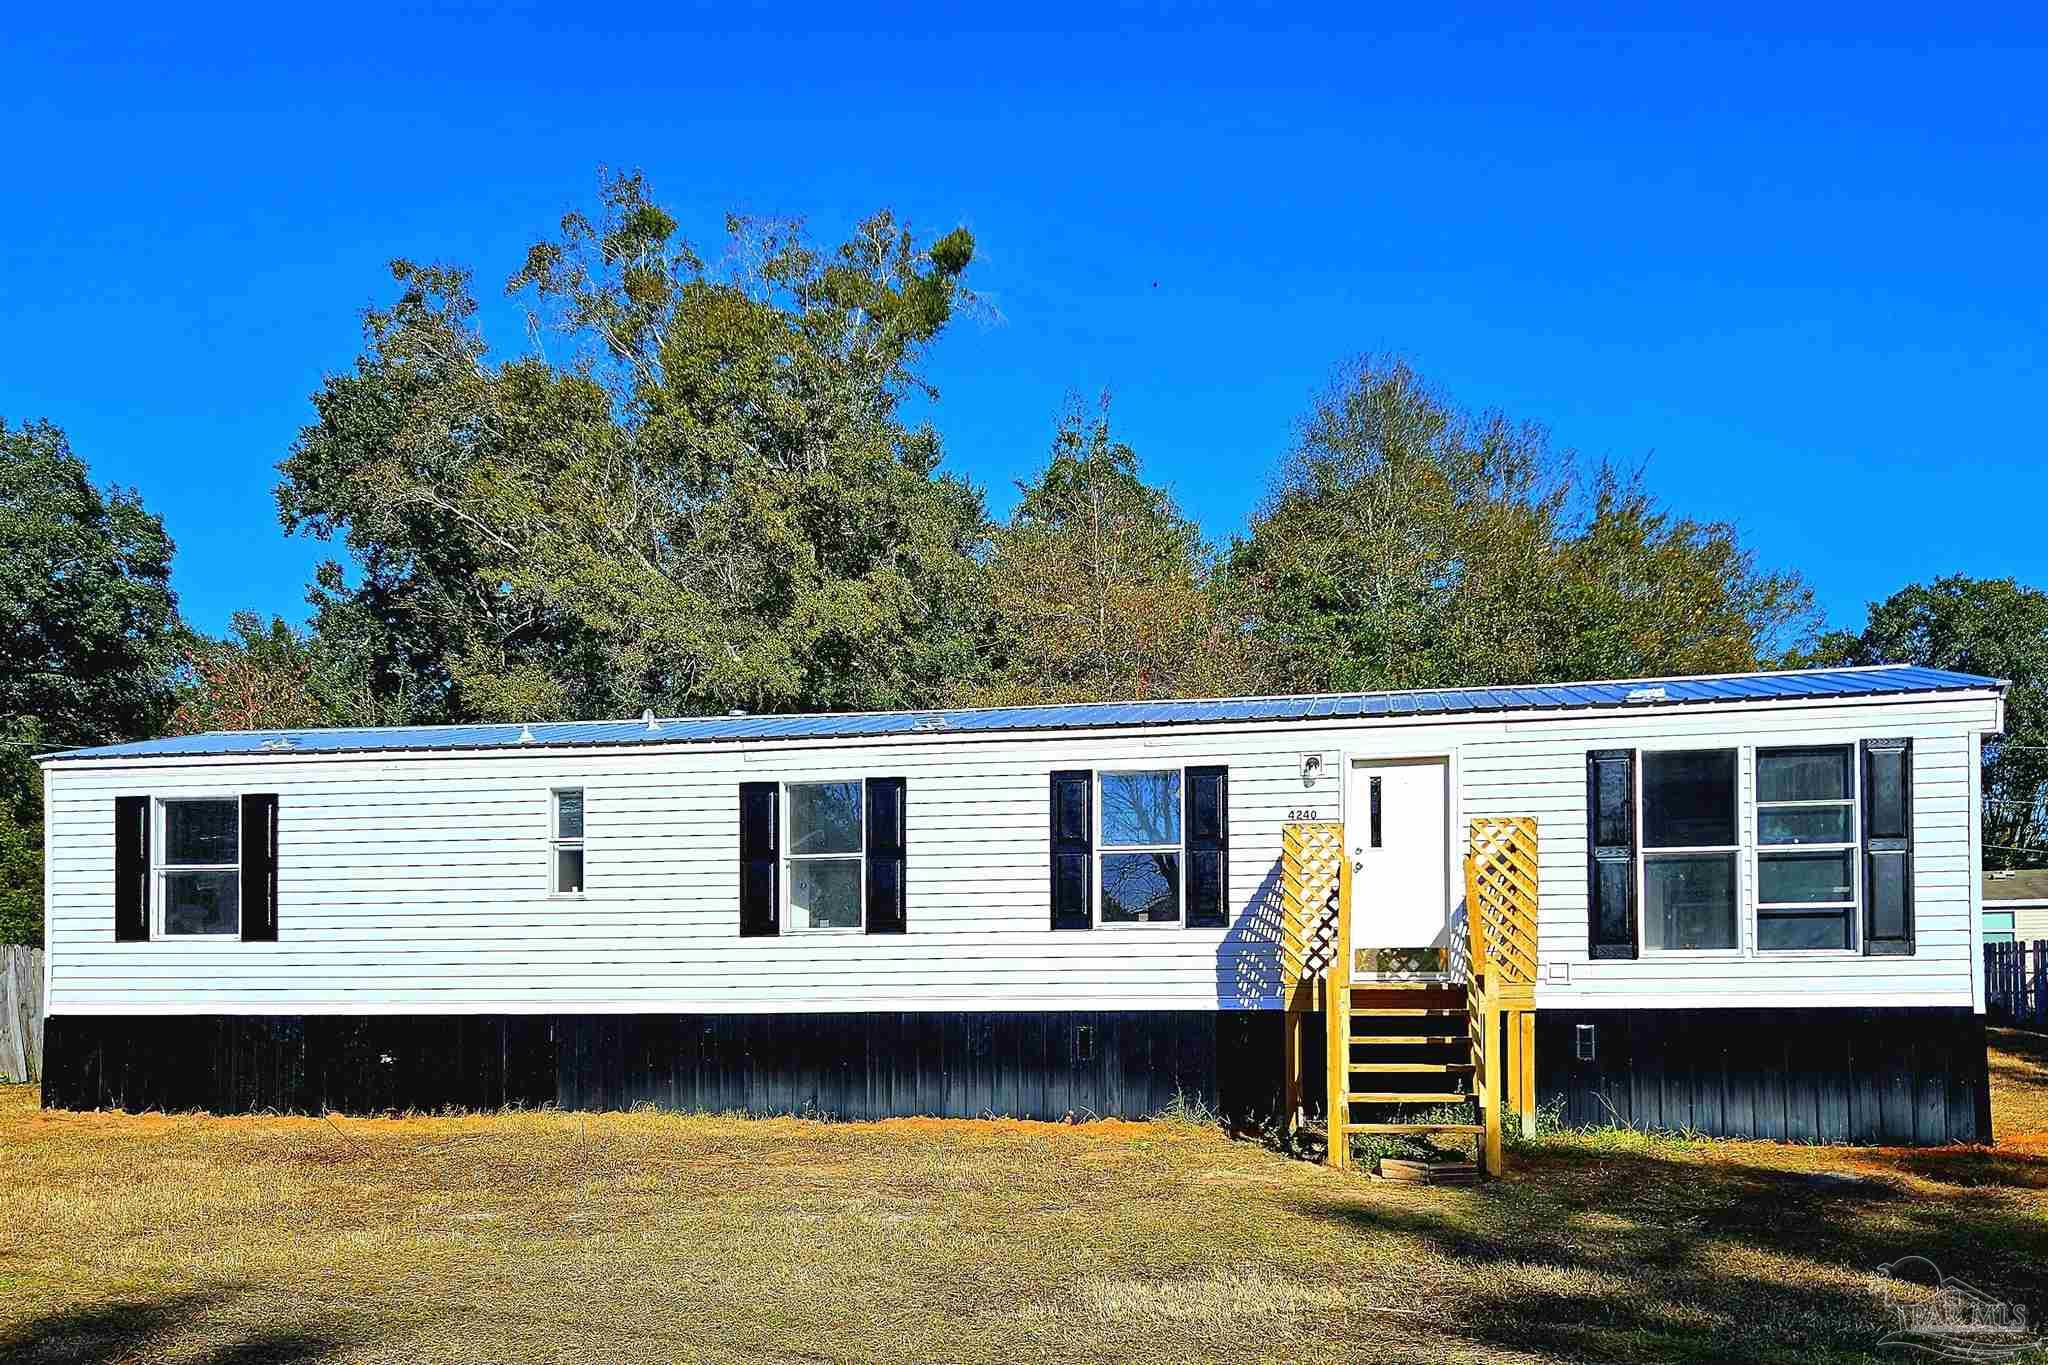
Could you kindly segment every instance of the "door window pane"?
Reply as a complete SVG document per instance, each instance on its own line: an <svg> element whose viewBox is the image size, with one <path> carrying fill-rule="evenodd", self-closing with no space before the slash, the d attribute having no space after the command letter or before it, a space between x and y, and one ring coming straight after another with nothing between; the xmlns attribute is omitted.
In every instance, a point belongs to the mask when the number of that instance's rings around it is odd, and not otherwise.
<svg viewBox="0 0 2048 1365"><path fill-rule="evenodd" d="M584 850L580 847L558 847L556 853L556 894L581 894L584 890Z"/></svg>
<svg viewBox="0 0 2048 1365"><path fill-rule="evenodd" d="M1767 802L1846 800L1850 793L1850 751L1843 747L1763 750L1757 754L1757 800Z"/></svg>
<svg viewBox="0 0 2048 1365"><path fill-rule="evenodd" d="M1845 851L1823 853L1777 853L1760 855L1758 861L1758 899L1761 904L1845 902L1853 898L1853 853Z"/></svg>
<svg viewBox="0 0 2048 1365"><path fill-rule="evenodd" d="M235 871L190 871L166 873L163 878L165 900L164 927L167 935L231 934L239 932L238 913L239 874Z"/></svg>
<svg viewBox="0 0 2048 1365"><path fill-rule="evenodd" d="M1128 853L1103 855L1101 920L1103 924L1158 922L1177 922L1180 916L1180 855L1176 853Z"/></svg>
<svg viewBox="0 0 2048 1365"><path fill-rule="evenodd" d="M1132 773L1104 773L1101 777L1101 830L1103 846L1178 845L1181 841L1181 774L1179 770Z"/></svg>
<svg viewBox="0 0 2048 1365"><path fill-rule="evenodd" d="M793 929L862 928L861 872L862 860L857 857L793 861L791 865L790 909Z"/></svg>
<svg viewBox="0 0 2048 1365"><path fill-rule="evenodd" d="M1712 949L1737 947L1736 918L1736 854L1730 853L1649 857L1645 859L1643 927L1645 946L1658 949Z"/></svg>
<svg viewBox="0 0 2048 1365"><path fill-rule="evenodd" d="M1790 845L1852 842L1853 836L1851 807L1845 804L1840 806L1798 807L1765 807L1759 809L1759 841L1767 845Z"/></svg>
<svg viewBox="0 0 2048 1365"><path fill-rule="evenodd" d="M1832 915L1784 915L1760 914L1758 920L1758 947L1760 951L1775 951L1821 949L1845 949L1850 946L1848 913L1844 912Z"/></svg>
<svg viewBox="0 0 2048 1365"><path fill-rule="evenodd" d="M181 800L164 802L165 850L163 861L166 865L232 864L238 860L239 801L227 800Z"/></svg>
<svg viewBox="0 0 2048 1365"><path fill-rule="evenodd" d="M1724 751L1642 754L1645 847L1716 847L1736 844L1736 752Z"/></svg>
<svg viewBox="0 0 2048 1365"><path fill-rule="evenodd" d="M793 855L805 855L860 852L862 835L862 783L858 781L791 784L789 789L790 851Z"/></svg>

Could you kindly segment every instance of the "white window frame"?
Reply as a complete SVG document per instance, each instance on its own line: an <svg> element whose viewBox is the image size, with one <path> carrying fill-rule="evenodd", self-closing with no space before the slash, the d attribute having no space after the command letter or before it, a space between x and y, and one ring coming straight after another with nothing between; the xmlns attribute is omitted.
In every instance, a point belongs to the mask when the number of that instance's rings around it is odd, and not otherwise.
<svg viewBox="0 0 2048 1365"><path fill-rule="evenodd" d="M1861 774L1860 747L1853 741L1838 742L1784 743L1755 746L1749 753L1752 772L1749 803L1752 816L1752 845L1749 851L1752 934L1758 958L1809 959L1862 956L1861 900L1863 872L1861 852ZM1845 853L1849 855L1851 893L1847 902L1762 902L1761 861L1767 855L1782 853ZM1849 773L1848 798L1798 802L1763 801L1760 794L1761 758L1769 752L1841 750ZM1840 911L1848 921L1848 947L1844 948L1764 948L1760 941L1763 915L1773 911L1798 912ZM1819 844L1766 844L1761 837L1763 810L1836 807L1847 804L1851 812L1848 841Z"/></svg>
<svg viewBox="0 0 2048 1365"><path fill-rule="evenodd" d="M867 845L866 777L834 777L781 782L779 793L779 825L785 846L781 854L779 885L781 933L797 936L861 935L866 932L868 914L866 865ZM794 852L793 824L791 818L794 790L800 787L850 784L858 788L857 807L860 823L856 849L851 852L800 854ZM852 862L859 868L856 880L860 903L860 923L855 926L796 927L793 912L794 866L800 862L825 862L829 861Z"/></svg>
<svg viewBox="0 0 2048 1365"><path fill-rule="evenodd" d="M1744 750L1739 746L1719 746L1689 742L1660 747L1638 747L1633 767L1635 780L1634 815L1637 846L1635 884L1638 954L1645 957L1676 957L1688 960L1739 959L1745 956L1745 904L1749 898L1743 880L1748 865L1744 858L1746 838L1751 832L1745 822ZM1736 843L1724 846L1649 847L1646 818L1647 761L1650 757L1729 752L1734 758L1733 812ZM1734 870L1734 944L1725 948L1652 947L1648 942L1647 869L1652 858L1678 855L1722 855L1731 857Z"/></svg>
<svg viewBox="0 0 2048 1365"><path fill-rule="evenodd" d="M153 800L151 846L152 938L173 941L240 941L246 897L241 881L241 795L203 795L159 797ZM221 864L173 864L168 862L168 815L172 804L223 803L233 805L235 812L235 862ZM237 874L234 928L218 933L173 933L168 928L169 880L178 873L231 871Z"/></svg>
<svg viewBox="0 0 2048 1365"><path fill-rule="evenodd" d="M1185 766L1153 764L1126 765L1095 770L1091 801L1094 826L1092 830L1091 908L1093 928L1115 932L1177 930L1185 926L1187 893L1187 860L1185 856L1187 783ZM1170 773L1179 778L1181 843L1108 846L1103 837L1103 782L1106 777ZM1102 917L1104 886L1102 867L1106 854L1173 853L1179 861L1179 872L1176 877L1177 913L1173 921L1131 921L1105 922Z"/></svg>
<svg viewBox="0 0 2048 1365"><path fill-rule="evenodd" d="M550 897L580 900L587 894L590 868L586 844L590 820L590 813L587 788L576 786L550 788L547 806L548 832L548 880ZM563 794L575 792L582 802L583 834L575 837L561 836L560 801ZM560 884L560 852L572 849L583 854L582 871L582 889L564 892Z"/></svg>

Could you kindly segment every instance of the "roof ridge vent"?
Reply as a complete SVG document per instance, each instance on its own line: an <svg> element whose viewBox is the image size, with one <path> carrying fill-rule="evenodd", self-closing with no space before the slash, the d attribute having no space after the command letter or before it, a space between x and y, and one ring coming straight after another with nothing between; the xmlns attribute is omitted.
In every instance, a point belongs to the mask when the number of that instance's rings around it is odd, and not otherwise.
<svg viewBox="0 0 2048 1365"><path fill-rule="evenodd" d="M1666 688L1660 685L1631 688L1625 695L1624 700L1630 703L1644 703L1664 701L1668 699Z"/></svg>
<svg viewBox="0 0 2048 1365"><path fill-rule="evenodd" d="M950 726L948 718L942 713L934 713L920 718L913 722L912 730L922 732L939 732L948 730Z"/></svg>
<svg viewBox="0 0 2048 1365"><path fill-rule="evenodd" d="M278 736L261 741L259 747L265 750L274 751L286 751L298 748L296 741L288 735L278 735Z"/></svg>

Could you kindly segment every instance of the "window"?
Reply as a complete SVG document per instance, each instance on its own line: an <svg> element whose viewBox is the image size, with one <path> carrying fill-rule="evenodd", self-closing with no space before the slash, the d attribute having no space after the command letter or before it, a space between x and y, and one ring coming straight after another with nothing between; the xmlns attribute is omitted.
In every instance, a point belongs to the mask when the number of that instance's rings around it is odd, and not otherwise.
<svg viewBox="0 0 2048 1365"><path fill-rule="evenodd" d="M1738 880L1739 844L1736 750L1642 753L1641 790L1643 945L1649 951L1738 949Z"/></svg>
<svg viewBox="0 0 2048 1365"><path fill-rule="evenodd" d="M157 873L160 888L161 932L166 936L240 937L239 799L161 800L161 854Z"/></svg>
<svg viewBox="0 0 2048 1365"><path fill-rule="evenodd" d="M583 789L557 789L552 793L551 838L552 891L555 895L582 895L585 889L585 805Z"/></svg>
<svg viewBox="0 0 2048 1365"><path fill-rule="evenodd" d="M1178 924L1182 917L1182 772L1175 770L1100 773L1096 849L1098 865L1097 922L1102 925Z"/></svg>
<svg viewBox="0 0 2048 1365"><path fill-rule="evenodd" d="M2015 911L1985 911L1983 918L1983 941L1988 944L2004 944L2016 941Z"/></svg>
<svg viewBox="0 0 2048 1365"><path fill-rule="evenodd" d="M787 865L788 926L791 931L861 931L864 926L864 784L861 780L793 783L786 785L788 846Z"/></svg>
<svg viewBox="0 0 2048 1365"><path fill-rule="evenodd" d="M1851 747L1759 749L1756 756L1757 859L1757 949L1763 951L1851 948L1857 896L1858 839L1855 764Z"/></svg>

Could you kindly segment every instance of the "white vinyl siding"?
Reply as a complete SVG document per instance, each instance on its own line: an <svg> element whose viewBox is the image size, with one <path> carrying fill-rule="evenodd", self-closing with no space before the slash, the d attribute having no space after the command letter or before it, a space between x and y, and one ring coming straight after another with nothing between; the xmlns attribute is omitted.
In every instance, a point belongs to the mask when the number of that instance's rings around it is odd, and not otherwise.
<svg viewBox="0 0 2048 1365"><path fill-rule="evenodd" d="M1541 836L1543 960L1567 964L1570 983L1539 987L1542 1007L1970 1003L1970 734L1996 723L1995 699L1926 697L1881 702L1764 703L1443 719L1425 723L1312 723L1057 732L1031 737L926 736L877 742L811 741L497 753L59 762L48 766L49 1007L53 1013L652 1012L1277 1007L1281 988L1274 945L1280 827L1298 811L1340 820L1346 757L1455 752L1460 814L1534 814ZM1592 747L1741 747L1746 795L1755 746L1842 742L1891 734L1915 738L1917 955L1903 958L1759 957L1689 961L1683 953L1597 964L1586 961L1585 752ZM1161 769L1229 765L1231 928L1125 933L1048 932L1048 773L1062 769ZM738 937L738 784L886 776L907 776L909 934ZM114 797L228 797L246 789L278 792L278 942L202 940L117 943L112 935ZM581 898L553 896L548 844L553 790L582 790L590 877ZM1325 775L1305 787L1299 758L1312 750L1330 759ZM1754 933L1745 873L1743 934Z"/></svg>

